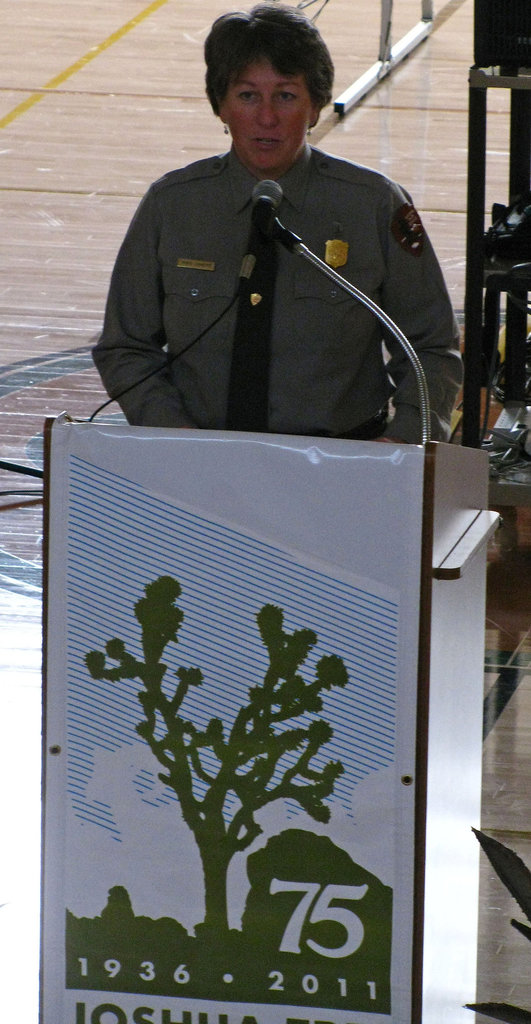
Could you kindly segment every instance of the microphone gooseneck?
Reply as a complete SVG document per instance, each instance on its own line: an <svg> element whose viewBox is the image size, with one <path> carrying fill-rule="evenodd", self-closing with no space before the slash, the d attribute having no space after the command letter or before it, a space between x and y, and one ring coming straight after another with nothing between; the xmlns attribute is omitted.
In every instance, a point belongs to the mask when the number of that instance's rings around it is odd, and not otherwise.
<svg viewBox="0 0 531 1024"><path fill-rule="evenodd" d="M283 195L281 186L276 182L268 179L258 182L253 190L252 197L254 205L252 213L253 223L269 241L277 240L290 252L303 257L318 270L337 284L348 294L371 312L383 327L387 329L399 344L412 367L415 375L421 418L422 443L426 444L430 439L431 434L430 419L431 413L428 386L422 365L416 351L400 329L381 307L363 292L340 275L307 247L298 236L283 226L276 216L276 210L280 204Z"/></svg>

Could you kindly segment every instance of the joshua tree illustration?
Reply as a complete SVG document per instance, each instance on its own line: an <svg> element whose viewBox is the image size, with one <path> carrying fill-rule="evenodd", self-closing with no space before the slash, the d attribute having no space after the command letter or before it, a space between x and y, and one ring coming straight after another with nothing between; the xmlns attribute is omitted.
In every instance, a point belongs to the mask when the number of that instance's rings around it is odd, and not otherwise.
<svg viewBox="0 0 531 1024"><path fill-rule="evenodd" d="M498 876L527 918L531 923L531 872L516 853L492 837L481 831L473 829L482 849L485 853ZM483 1002L466 1005L469 1009L507 1024L531 1024L531 1010L501 1002ZM528 924L512 919L511 924L526 940L531 940L531 928Z"/></svg>
<svg viewBox="0 0 531 1024"><path fill-rule="evenodd" d="M328 822L331 810L325 802L343 769L340 761L329 761L320 767L312 766L313 757L332 736L331 725L317 715L322 711L321 691L345 686L349 679L342 659L336 655L323 656L316 662L313 681L306 682L299 671L318 639L310 628L285 632L283 609L267 603L256 615L259 634L270 659L263 681L248 688L248 703L241 707L229 729L219 718L211 718L203 731L179 714L189 689L203 685L201 669L178 667L175 682L166 680L168 666L160 659L168 643L175 643L185 615L176 604L182 588L174 577L163 576L145 586L145 596L136 603L133 611L141 628L144 662L137 660L119 639L108 640L103 651L88 652L85 660L92 678L103 680L139 679L144 687L138 696L145 717L136 728L163 769L157 777L176 793L182 814L196 841L204 872L205 902L204 933L218 936L228 932L227 873L232 856L248 847L262 831L255 817L260 809L278 799L294 799L315 821ZM237 798L232 818L226 806L227 796L234 794Z"/></svg>

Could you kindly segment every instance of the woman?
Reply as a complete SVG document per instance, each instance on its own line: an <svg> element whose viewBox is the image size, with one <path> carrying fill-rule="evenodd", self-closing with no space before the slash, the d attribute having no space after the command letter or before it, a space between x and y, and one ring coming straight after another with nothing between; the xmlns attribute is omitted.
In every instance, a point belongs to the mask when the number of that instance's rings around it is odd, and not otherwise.
<svg viewBox="0 0 531 1024"><path fill-rule="evenodd" d="M382 349L382 329L375 317L311 266L272 241L277 268L276 281L245 295L240 279L242 259L249 246L253 189L262 178L279 182L283 197L278 212L281 221L311 249L382 307L411 342L421 361L428 383L432 411L431 434L434 439L448 440L451 414L461 378L457 328L440 268L408 194L379 173L310 148L307 137L332 95L333 69L330 53L316 28L300 11L274 3L220 16L214 23L205 44L207 96L232 139L230 151L169 173L149 188L129 228L113 272L102 334L93 355L109 395L117 397L130 423L141 425L225 429L236 422L227 410L233 384L237 304L248 322L251 304L272 305L269 350L262 374L268 389L265 429L274 432L420 442L421 429L416 377L400 345L386 337L387 355ZM256 429L255 421L245 414L237 429ZM251 340L255 333L252 325L243 329ZM392 399L394 415L388 419L388 400Z"/></svg>

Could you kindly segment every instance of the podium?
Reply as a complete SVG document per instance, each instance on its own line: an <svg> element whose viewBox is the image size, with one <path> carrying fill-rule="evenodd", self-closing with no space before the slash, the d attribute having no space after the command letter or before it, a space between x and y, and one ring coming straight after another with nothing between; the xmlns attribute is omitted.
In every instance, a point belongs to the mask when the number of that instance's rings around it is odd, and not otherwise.
<svg viewBox="0 0 531 1024"><path fill-rule="evenodd" d="M486 544L497 518L487 510L487 454L439 443L424 447L331 439L74 423L62 417L46 424L46 536L44 808L41 1024L399 1024L467 1022L463 1003L474 1001L479 857L472 827L478 826L480 805Z"/></svg>

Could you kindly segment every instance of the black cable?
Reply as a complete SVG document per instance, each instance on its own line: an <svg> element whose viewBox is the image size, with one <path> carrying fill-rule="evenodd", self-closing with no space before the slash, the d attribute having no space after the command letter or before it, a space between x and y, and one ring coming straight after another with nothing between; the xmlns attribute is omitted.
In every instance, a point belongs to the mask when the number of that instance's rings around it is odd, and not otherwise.
<svg viewBox="0 0 531 1024"><path fill-rule="evenodd" d="M166 364L149 371L146 375L128 386L120 392L110 398L95 410L90 417L87 422L93 422L98 415L113 402L118 401L125 395L138 386L157 374L166 370L179 358L187 352L205 336L211 329L217 325L220 321L230 310L238 298L240 291L240 284L238 284L238 288L226 306L216 318L197 336L186 346L167 360Z"/></svg>
<svg viewBox="0 0 531 1024"><path fill-rule="evenodd" d="M228 303L217 317L187 345L181 350L170 358L163 367L156 367L139 380L130 385L114 396L107 400L95 410L86 422L93 422L98 415L113 402L117 401L134 388L158 373L169 368L175 360L179 358L187 352L205 336L230 310L239 297L241 281L244 275L241 271L238 287ZM40 478L44 478L44 471L0 460L0 469Z"/></svg>
<svg viewBox="0 0 531 1024"><path fill-rule="evenodd" d="M487 433L492 391L496 375L499 356L500 311L498 302L495 307L495 316L493 330L492 350L488 370L485 391L486 395L484 416L480 434L480 445L484 442Z"/></svg>
<svg viewBox="0 0 531 1024"><path fill-rule="evenodd" d="M15 490L0 490L0 497L12 496L27 497L42 497L43 493L43 489L26 490L22 490L19 489Z"/></svg>
<svg viewBox="0 0 531 1024"><path fill-rule="evenodd" d="M15 472L34 477L43 478L44 474L43 470L40 470L11 463L0 460L0 469Z"/></svg>

